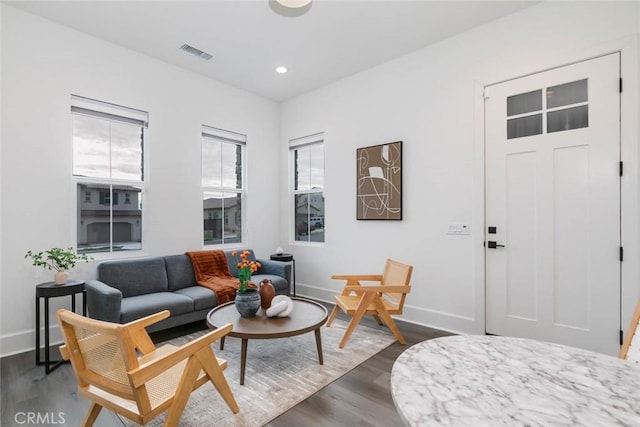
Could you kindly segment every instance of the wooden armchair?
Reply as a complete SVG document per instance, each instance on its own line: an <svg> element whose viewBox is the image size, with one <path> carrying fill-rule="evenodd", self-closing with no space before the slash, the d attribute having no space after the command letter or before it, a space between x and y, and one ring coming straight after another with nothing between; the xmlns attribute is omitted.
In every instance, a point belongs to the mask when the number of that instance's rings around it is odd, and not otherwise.
<svg viewBox="0 0 640 427"><path fill-rule="evenodd" d="M640 363L640 330L637 329L640 322L640 302L639 300L635 310L620 352L619 357L622 359L632 361L636 363Z"/></svg>
<svg viewBox="0 0 640 427"><path fill-rule="evenodd" d="M331 324L340 310L352 316L351 320L338 347L343 348L361 319L365 315L372 315L381 326L384 322L401 344L405 344L405 340L391 317L392 314L402 314L405 299L411 288L410 283L413 267L387 258L383 275L333 275L331 279L346 280L347 282L340 296L335 296L336 304L327 321L327 327ZM375 286L362 286L360 281L373 282L381 283Z"/></svg>
<svg viewBox="0 0 640 427"><path fill-rule="evenodd" d="M229 333L232 329L231 323L179 347L167 344L157 349L144 328L170 316L167 310L123 325L90 319L66 310L58 310L57 315L65 343L60 349L64 359L70 360L77 379L79 394L93 402L82 425L92 427L103 406L140 424L144 424L168 409L164 426L177 425L191 392L210 380L234 414L240 411L223 373L227 362L216 358L210 346L213 342Z"/></svg>

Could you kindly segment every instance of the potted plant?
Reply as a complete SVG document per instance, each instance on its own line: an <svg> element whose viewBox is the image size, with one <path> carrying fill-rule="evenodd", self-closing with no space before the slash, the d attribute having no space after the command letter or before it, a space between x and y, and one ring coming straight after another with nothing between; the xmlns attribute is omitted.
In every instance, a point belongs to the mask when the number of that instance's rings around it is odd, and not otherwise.
<svg viewBox="0 0 640 427"><path fill-rule="evenodd" d="M261 303L260 295L256 287L250 287L252 273L256 272L261 266L260 262L249 260L250 251L244 250L241 252L233 251L232 256L236 257L238 272L238 278L240 282L238 290L236 294L235 304L236 308L242 317L254 317Z"/></svg>
<svg viewBox="0 0 640 427"><path fill-rule="evenodd" d="M30 250L25 254L25 258L31 258L34 266L56 271L54 275L54 284L61 285L66 283L68 276L68 271L81 261L87 262L93 259L85 254L77 254L72 247L65 249L55 247L45 251L36 253Z"/></svg>

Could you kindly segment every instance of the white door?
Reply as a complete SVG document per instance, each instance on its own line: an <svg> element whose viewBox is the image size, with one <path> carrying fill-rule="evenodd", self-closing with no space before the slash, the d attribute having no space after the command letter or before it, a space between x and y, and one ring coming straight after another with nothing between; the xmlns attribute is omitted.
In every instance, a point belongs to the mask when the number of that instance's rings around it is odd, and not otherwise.
<svg viewBox="0 0 640 427"><path fill-rule="evenodd" d="M530 338L560 343L614 355L620 350L620 133L619 52L601 57L486 87L485 93L486 169L486 223L485 236L486 282L486 333Z"/></svg>

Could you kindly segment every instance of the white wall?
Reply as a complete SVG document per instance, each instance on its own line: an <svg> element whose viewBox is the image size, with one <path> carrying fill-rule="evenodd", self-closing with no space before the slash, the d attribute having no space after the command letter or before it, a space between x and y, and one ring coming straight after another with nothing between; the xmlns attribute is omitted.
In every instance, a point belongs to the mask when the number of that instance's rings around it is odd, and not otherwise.
<svg viewBox="0 0 640 427"><path fill-rule="evenodd" d="M413 288L403 318L447 330L484 333L484 198L483 189L484 165L482 89L485 85L623 48L623 75L627 81L623 98L623 155L628 173L623 184L623 222L626 260L623 267L624 309L625 326L633 305L640 294L638 268L638 111L637 36L640 31L637 2L553 2L538 5L284 103L282 109L282 141L320 131L325 131L326 209L326 243L323 248L291 244L287 249L296 255L299 293L327 299L343 285L329 279L332 274L380 272L386 257L395 258L414 265ZM403 194L404 212L402 221L355 221L355 155L356 147L403 140ZM447 222L468 222L473 232L468 236L447 236ZM279 178L283 192L287 187L287 175ZM281 230L287 230L287 217L281 220Z"/></svg>
<svg viewBox="0 0 640 427"><path fill-rule="evenodd" d="M150 116L147 156L149 160L147 202L143 226L145 255L175 254L202 248L202 202L200 190L200 131L203 124L248 134L248 244L261 256L267 256L279 243L277 189L279 158L277 154L279 108L276 103L94 38L2 4L1 38L2 44L2 144L1 185L2 209L0 241L2 270L0 274L1 312L0 351L3 355L34 348L34 284L52 280L52 272L34 268L23 256L28 249L43 250L53 246L73 246L75 188L71 180L72 147L71 142L70 95L75 94L148 111ZM72 271L71 277L86 278L95 277L95 261ZM68 307L68 299L51 299L54 308L60 306Z"/></svg>
<svg viewBox="0 0 640 427"><path fill-rule="evenodd" d="M249 135L249 244L262 256L281 245L296 255L299 293L327 299L342 286L329 280L332 273L379 272L385 258L394 257L415 265L414 286L404 318L454 331L484 332L483 233L483 172L482 102L477 93L484 85L613 50L623 49L623 153L627 175L623 185L623 219L626 260L623 265L625 325L639 293L640 230L638 170L638 104L640 11L638 2L553 2L540 5L450 39L277 106L261 98L96 39L4 5L0 6L2 69L0 203L0 354L4 355L33 348L34 308L34 284L50 280L50 273L33 268L23 256L27 250L72 244L74 188L71 183L69 97L72 93L150 111L148 205L144 226L146 253L152 255L170 254L201 247L199 156L199 126L204 123ZM287 139L325 131L326 147L326 244L322 248L288 244ZM398 140L404 140L404 220L387 222L355 220L355 148ZM470 222L473 234L467 236L446 236L447 222ZM76 277L93 277L97 261L76 270ZM55 306L66 306L68 302L53 300Z"/></svg>

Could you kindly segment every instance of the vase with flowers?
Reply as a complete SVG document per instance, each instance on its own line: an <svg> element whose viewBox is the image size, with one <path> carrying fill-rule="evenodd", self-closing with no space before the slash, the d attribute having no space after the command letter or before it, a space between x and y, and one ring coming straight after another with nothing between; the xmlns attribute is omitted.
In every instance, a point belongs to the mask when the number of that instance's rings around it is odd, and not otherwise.
<svg viewBox="0 0 640 427"><path fill-rule="evenodd" d="M257 288L251 284L251 280L252 274L258 270L261 266L259 262L249 259L250 251L244 249L242 252L234 251L231 253L236 259L236 266L238 269L238 279L240 283L236 295L235 304L236 308L242 317L254 317L259 309L261 300L260 295Z"/></svg>

